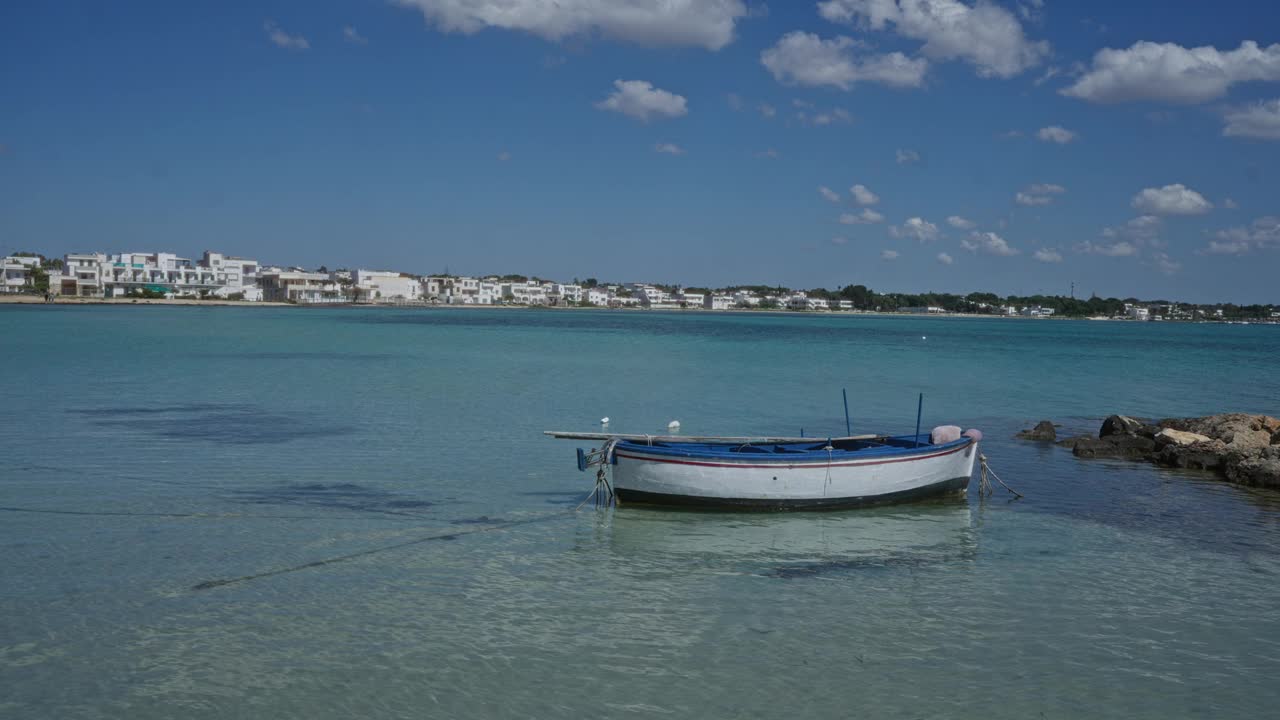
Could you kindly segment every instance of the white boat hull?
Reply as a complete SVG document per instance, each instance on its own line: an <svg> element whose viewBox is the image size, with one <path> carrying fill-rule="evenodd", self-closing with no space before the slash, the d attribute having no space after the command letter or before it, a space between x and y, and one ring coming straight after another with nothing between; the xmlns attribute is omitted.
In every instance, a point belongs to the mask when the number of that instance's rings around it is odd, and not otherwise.
<svg viewBox="0 0 1280 720"><path fill-rule="evenodd" d="M978 454L976 440L963 445L932 451L922 447L920 453L900 457L796 462L763 462L750 457L739 460L680 458L645 451L634 446L614 451L613 485L621 503L710 506L770 509L805 508L838 508L907 501L937 495L966 491Z"/></svg>

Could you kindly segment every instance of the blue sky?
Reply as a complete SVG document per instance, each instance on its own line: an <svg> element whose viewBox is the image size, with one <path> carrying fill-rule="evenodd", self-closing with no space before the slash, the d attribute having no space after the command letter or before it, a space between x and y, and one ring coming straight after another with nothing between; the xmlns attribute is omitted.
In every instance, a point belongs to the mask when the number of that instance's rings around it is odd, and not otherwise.
<svg viewBox="0 0 1280 720"><path fill-rule="evenodd" d="M732 0L350 0L342 2L17 2L0 7L6 37L0 55L0 251L224 250L272 263L468 273L508 272L708 285L763 283L808 287L861 283L882 291L1068 292L1210 301L1280 302L1280 8L1255 2L1188 3L1173 13L1168 2L892 0L763 3Z"/></svg>

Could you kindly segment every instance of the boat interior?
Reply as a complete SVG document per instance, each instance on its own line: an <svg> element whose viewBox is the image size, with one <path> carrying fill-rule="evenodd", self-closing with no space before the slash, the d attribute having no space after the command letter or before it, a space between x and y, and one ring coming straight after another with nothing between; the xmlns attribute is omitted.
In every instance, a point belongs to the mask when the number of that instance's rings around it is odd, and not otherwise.
<svg viewBox="0 0 1280 720"><path fill-rule="evenodd" d="M826 454L829 443L834 452L867 454L894 453L925 447L935 447L926 433L917 437L913 435L897 436L883 436L872 439L816 439L810 442L796 443L732 443L686 443L654 440L650 443L626 442L622 444L647 450L655 449L664 454L673 453L697 455L743 454L762 455L810 455L816 453ZM964 438L948 445L968 442L968 438Z"/></svg>

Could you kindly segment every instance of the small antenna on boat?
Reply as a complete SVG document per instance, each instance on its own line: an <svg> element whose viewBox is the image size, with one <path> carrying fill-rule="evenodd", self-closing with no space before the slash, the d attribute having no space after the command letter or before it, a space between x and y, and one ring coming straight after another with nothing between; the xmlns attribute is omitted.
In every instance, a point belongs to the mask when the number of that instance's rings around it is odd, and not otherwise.
<svg viewBox="0 0 1280 720"><path fill-rule="evenodd" d="M844 411L846 423L846 436L852 436L847 396L847 389L842 388L842 393L844 404Z"/></svg>
<svg viewBox="0 0 1280 720"><path fill-rule="evenodd" d="M916 426L914 438L914 446L919 447L919 437L922 413L923 397L923 393L919 393Z"/></svg>

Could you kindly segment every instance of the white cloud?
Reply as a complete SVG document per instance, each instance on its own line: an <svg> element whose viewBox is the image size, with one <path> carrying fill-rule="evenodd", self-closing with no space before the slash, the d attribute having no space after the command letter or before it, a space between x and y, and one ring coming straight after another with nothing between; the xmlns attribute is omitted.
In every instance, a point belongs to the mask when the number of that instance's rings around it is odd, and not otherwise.
<svg viewBox="0 0 1280 720"><path fill-rule="evenodd" d="M665 0L661 2L636 2L632 0L391 0L400 5L420 10L428 22L446 32L475 33L490 27L528 32L548 40L558 41L567 37L597 34L625 41L654 46L690 46L718 50L733 41L736 22L750 14L743 0Z"/></svg>
<svg viewBox="0 0 1280 720"><path fill-rule="evenodd" d="M619 80L614 81L615 91L605 99L595 104L598 109L618 112L647 122L652 116L673 118L687 115L686 98L654 87L650 82L638 80Z"/></svg>
<svg viewBox="0 0 1280 720"><path fill-rule="evenodd" d="M1066 188L1061 185L1049 183L1039 183L1030 185L1026 191L1035 194L1062 194L1066 192Z"/></svg>
<svg viewBox="0 0 1280 720"><path fill-rule="evenodd" d="M1050 49L1047 42L1033 42L1027 38L1019 21L1011 12L995 4L981 0L971 6L957 0L826 0L819 3L819 14L829 21L857 25L862 28L879 31L885 30L891 23L896 34L925 42L920 51L926 56L936 60L963 60L975 66L979 76L1009 78L1037 65Z"/></svg>
<svg viewBox="0 0 1280 720"><path fill-rule="evenodd" d="M937 226L919 217L912 217L900 226L890 226L889 231L894 238L913 238L920 242L927 242L935 240L940 236Z"/></svg>
<svg viewBox="0 0 1280 720"><path fill-rule="evenodd" d="M899 256L899 252L892 250L887 249L882 251L880 254L881 259L888 261L896 260Z"/></svg>
<svg viewBox="0 0 1280 720"><path fill-rule="evenodd" d="M368 43L368 39L360 34L354 26L350 25L343 26L343 38L345 42L358 45L364 45Z"/></svg>
<svg viewBox="0 0 1280 720"><path fill-rule="evenodd" d="M267 19L264 23L264 30L266 31L271 42L279 47L292 50L305 50L310 48L309 42L305 37L300 34L290 34L281 29L275 21Z"/></svg>
<svg viewBox="0 0 1280 720"><path fill-rule="evenodd" d="M940 252L936 257L937 261L942 264L947 265L951 265L955 262L952 256L945 252Z"/></svg>
<svg viewBox="0 0 1280 720"><path fill-rule="evenodd" d="M1222 135L1233 137L1244 137L1271 140L1280 140L1280 98L1239 108L1230 109L1224 115L1225 124Z"/></svg>
<svg viewBox="0 0 1280 720"><path fill-rule="evenodd" d="M744 107L744 102L740 95L733 93L726 93L726 102L731 109L736 112L741 111Z"/></svg>
<svg viewBox="0 0 1280 720"><path fill-rule="evenodd" d="M1065 187L1055 184L1038 183L1031 185L1015 194L1015 202L1020 205L1029 206L1042 206L1051 204L1055 196L1066 192Z"/></svg>
<svg viewBox="0 0 1280 720"><path fill-rule="evenodd" d="M1222 201L1221 206L1226 209L1238 209L1239 207L1238 203L1233 199L1228 197Z"/></svg>
<svg viewBox="0 0 1280 720"><path fill-rule="evenodd" d="M844 124L851 123L853 119L851 113L842 108L836 108L828 112L827 111L816 113L810 117L803 113L798 113L796 118L803 122L810 122L814 125L819 126L823 126L835 124Z"/></svg>
<svg viewBox="0 0 1280 720"><path fill-rule="evenodd" d="M961 216L955 215L947 217L947 223L955 228L963 230L970 230L976 228L976 223Z"/></svg>
<svg viewBox="0 0 1280 720"><path fill-rule="evenodd" d="M755 158L776 159L780 157L781 153L775 149L769 148L755 153Z"/></svg>
<svg viewBox="0 0 1280 720"><path fill-rule="evenodd" d="M914 164L920 162L921 158L920 154L917 151L908 149L896 149L896 162L899 164Z"/></svg>
<svg viewBox="0 0 1280 720"><path fill-rule="evenodd" d="M1110 239L1123 238L1134 241L1139 246L1148 244L1158 245L1158 239L1162 224L1161 218L1153 215L1143 215L1127 221L1124 225L1104 228L1101 233L1103 237Z"/></svg>
<svg viewBox="0 0 1280 720"><path fill-rule="evenodd" d="M840 246L847 244L848 240L846 237L840 236L836 236L831 239L832 244Z"/></svg>
<svg viewBox="0 0 1280 720"><path fill-rule="evenodd" d="M1199 193L1179 183L1165 186L1161 188L1146 188L1135 195L1131 202L1132 207L1142 212L1160 215L1190 215L1206 213L1213 208L1213 204L1207 200Z"/></svg>
<svg viewBox="0 0 1280 720"><path fill-rule="evenodd" d="M880 197L865 186L861 184L855 184L850 189L851 194L856 204L863 206L875 205L880 202Z"/></svg>
<svg viewBox="0 0 1280 720"><path fill-rule="evenodd" d="M776 116L776 108L771 105L762 103L758 107L760 114L766 118L772 118Z"/></svg>
<svg viewBox="0 0 1280 720"><path fill-rule="evenodd" d="M655 143L654 150L659 153L674 155L683 155L686 151L679 146L673 143L660 143Z"/></svg>
<svg viewBox="0 0 1280 720"><path fill-rule="evenodd" d="M825 186L819 186L818 191L824 198L833 203L837 203L841 202L841 196L836 192Z"/></svg>
<svg viewBox="0 0 1280 720"><path fill-rule="evenodd" d="M503 162L509 161L512 157L510 152L506 151L501 151L497 156L497 160Z"/></svg>
<svg viewBox="0 0 1280 720"><path fill-rule="evenodd" d="M976 252L980 250L985 253L1000 256L1010 256L1020 254L1019 250L1010 246L1006 240L994 232L972 232L969 240L962 240L961 244L963 248L971 252Z"/></svg>
<svg viewBox="0 0 1280 720"><path fill-rule="evenodd" d="M872 224L881 222L885 219L883 215L869 208L865 208L857 213L845 213L840 216L839 223L849 225Z"/></svg>
<svg viewBox="0 0 1280 720"><path fill-rule="evenodd" d="M1111 257L1126 257L1138 255L1139 249L1128 241L1122 241L1114 243L1102 244L1094 243L1090 241L1086 241L1077 246L1077 251L1084 253L1101 255Z"/></svg>
<svg viewBox="0 0 1280 720"><path fill-rule="evenodd" d="M851 51L860 44L850 38L842 36L829 40L823 40L816 34L794 31L785 35L773 46L763 51L760 56L761 62L779 82L785 85L831 86L848 91L858 82L871 82L902 88L922 86L928 65L927 60L910 58L899 52L855 57Z"/></svg>
<svg viewBox="0 0 1280 720"><path fill-rule="evenodd" d="M1059 263L1063 261L1063 257L1056 249L1048 248L1039 248L1033 254L1033 258L1039 262L1048 263Z"/></svg>
<svg viewBox="0 0 1280 720"><path fill-rule="evenodd" d="M1139 41L1127 49L1102 49L1095 54L1091 68L1072 85L1060 91L1064 95L1101 103L1151 100L1178 103L1200 103L1222 97L1233 84L1249 81L1280 81L1280 43L1262 49L1255 41L1245 41L1235 50L1221 51L1209 46L1186 48L1176 44Z"/></svg>
<svg viewBox="0 0 1280 720"><path fill-rule="evenodd" d="M1211 254L1228 254L1235 255L1248 253L1253 247L1247 242L1228 240L1211 240L1204 252Z"/></svg>
<svg viewBox="0 0 1280 720"><path fill-rule="evenodd" d="M1181 263L1173 260L1165 252L1155 252L1152 257L1152 264L1161 272L1167 275L1175 274L1181 267Z"/></svg>
<svg viewBox="0 0 1280 720"><path fill-rule="evenodd" d="M1037 132L1037 138L1042 141L1060 144L1068 144L1077 138L1077 134L1060 126L1053 125L1042 128Z"/></svg>
<svg viewBox="0 0 1280 720"><path fill-rule="evenodd" d="M1255 249L1280 248L1280 217L1266 216L1255 220L1251 225L1228 228L1217 232L1205 252L1216 254L1245 254Z"/></svg>

